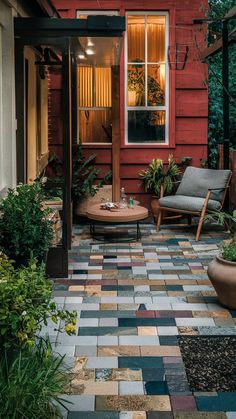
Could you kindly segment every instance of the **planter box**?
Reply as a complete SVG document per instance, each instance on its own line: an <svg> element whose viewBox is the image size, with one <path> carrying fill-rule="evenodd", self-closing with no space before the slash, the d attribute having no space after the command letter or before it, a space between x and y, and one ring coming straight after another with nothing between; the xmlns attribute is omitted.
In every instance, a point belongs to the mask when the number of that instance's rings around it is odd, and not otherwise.
<svg viewBox="0 0 236 419"><path fill-rule="evenodd" d="M112 185L104 185L103 187L98 189L98 191L95 196L90 196L85 197L75 206L74 211L75 215L82 216L86 216L87 210L89 208L94 204L98 204L104 202L108 202L106 201L112 202Z"/></svg>

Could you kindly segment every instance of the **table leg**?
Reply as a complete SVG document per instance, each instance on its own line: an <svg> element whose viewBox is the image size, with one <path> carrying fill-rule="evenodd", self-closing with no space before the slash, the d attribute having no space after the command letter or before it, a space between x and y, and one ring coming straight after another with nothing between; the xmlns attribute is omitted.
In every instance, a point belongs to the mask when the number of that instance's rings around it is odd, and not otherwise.
<svg viewBox="0 0 236 419"><path fill-rule="evenodd" d="M138 242L141 238L141 233L139 223L139 221L137 221L137 240Z"/></svg>
<svg viewBox="0 0 236 419"><path fill-rule="evenodd" d="M96 224L92 223L90 225L90 233L92 237L93 239L95 235L95 225Z"/></svg>

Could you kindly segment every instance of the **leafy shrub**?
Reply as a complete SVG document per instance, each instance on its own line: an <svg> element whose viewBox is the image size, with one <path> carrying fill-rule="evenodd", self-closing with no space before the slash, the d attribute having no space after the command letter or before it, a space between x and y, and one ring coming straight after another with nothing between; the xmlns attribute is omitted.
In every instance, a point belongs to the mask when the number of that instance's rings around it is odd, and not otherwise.
<svg viewBox="0 0 236 419"><path fill-rule="evenodd" d="M236 262L236 210L234 210L232 214L227 213L222 211L215 211L205 216L205 220L213 220L220 224L220 225L225 226L227 230L231 237L231 241L223 246L222 251L222 257L227 260L231 261Z"/></svg>
<svg viewBox="0 0 236 419"><path fill-rule="evenodd" d="M36 182L32 184L22 184L13 189L9 189L7 196L0 204L0 250L10 257L24 257L28 260L32 255L41 258L49 248L53 238L53 228L51 222L46 218L51 210L43 207L44 195L43 193L42 182Z"/></svg>
<svg viewBox="0 0 236 419"><path fill-rule="evenodd" d="M20 350L12 360L10 352L6 352L1 356L0 363L0 417L8 419L46 419L61 417L58 405L64 403L58 395L64 393L69 382L70 376L64 365L63 357L53 355L52 351L48 342L46 345L41 342L34 351L30 350Z"/></svg>
<svg viewBox="0 0 236 419"><path fill-rule="evenodd" d="M233 241L228 244L223 246L222 253L222 257L226 260L234 262L236 262L236 242L233 242Z"/></svg>
<svg viewBox="0 0 236 419"><path fill-rule="evenodd" d="M157 158L152 160L147 169L140 172L140 176L144 184L145 190L153 193L158 196L160 195L161 184L162 186L163 184L164 194L170 194L172 190L173 186L173 182L180 172L178 167L172 155L170 155L168 159L168 164L167 168L164 168L163 160Z"/></svg>
<svg viewBox="0 0 236 419"><path fill-rule="evenodd" d="M72 180L72 198L76 203L83 197L87 195L95 196L98 188L103 186L111 177L111 173L109 170L101 181L95 186L94 184L100 171L101 170L94 166L95 164L96 155L94 154L86 158L82 153L82 147L79 143L73 150Z"/></svg>
<svg viewBox="0 0 236 419"><path fill-rule="evenodd" d="M65 322L64 330L69 334L75 334L76 313L58 309L56 305L52 300L52 282L46 278L44 265L38 266L35 260L31 260L28 267L23 267L17 270L14 270L12 262L7 260L2 254L0 257L0 349L3 347L33 347L36 342L38 334L49 318L56 323L61 319Z"/></svg>

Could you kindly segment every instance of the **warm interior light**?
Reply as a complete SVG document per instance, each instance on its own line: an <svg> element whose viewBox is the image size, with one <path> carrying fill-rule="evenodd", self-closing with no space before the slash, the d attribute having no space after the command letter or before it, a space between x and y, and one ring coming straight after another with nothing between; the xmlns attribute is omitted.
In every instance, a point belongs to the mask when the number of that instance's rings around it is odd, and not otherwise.
<svg viewBox="0 0 236 419"><path fill-rule="evenodd" d="M95 53L91 48L87 48L86 50L86 54L89 55L94 55Z"/></svg>
<svg viewBox="0 0 236 419"><path fill-rule="evenodd" d="M94 43L90 40L92 39L88 38L87 46L90 47L94 46Z"/></svg>
<svg viewBox="0 0 236 419"><path fill-rule="evenodd" d="M84 53L80 53L78 56L79 59L85 59L86 58Z"/></svg>

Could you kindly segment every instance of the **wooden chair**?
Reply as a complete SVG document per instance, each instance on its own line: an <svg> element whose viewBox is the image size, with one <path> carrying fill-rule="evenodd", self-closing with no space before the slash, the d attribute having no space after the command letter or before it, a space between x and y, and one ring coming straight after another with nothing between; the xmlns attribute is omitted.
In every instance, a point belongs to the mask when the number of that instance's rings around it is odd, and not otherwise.
<svg viewBox="0 0 236 419"><path fill-rule="evenodd" d="M191 224L191 217L196 215L200 217L195 238L198 242L205 216L208 211L220 211L223 206L226 194L232 174L231 170L221 170L205 169L192 167L188 167L185 171L182 180L181 180L175 195L161 197L159 200L160 209L157 222L157 229L159 232L162 219L162 211L165 211L177 213L188 216L188 223Z"/></svg>

